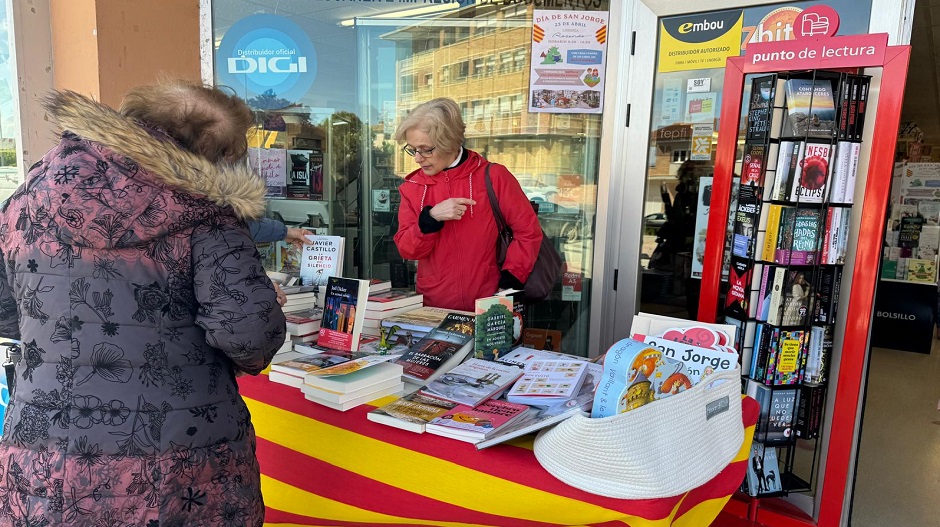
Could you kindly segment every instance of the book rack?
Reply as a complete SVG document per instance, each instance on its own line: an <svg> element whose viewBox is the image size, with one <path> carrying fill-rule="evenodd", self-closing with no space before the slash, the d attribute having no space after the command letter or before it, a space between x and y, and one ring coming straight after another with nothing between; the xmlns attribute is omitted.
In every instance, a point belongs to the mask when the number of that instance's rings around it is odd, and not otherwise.
<svg viewBox="0 0 940 527"><path fill-rule="evenodd" d="M781 489L749 500L746 506L725 508L768 525L838 525L844 513L845 495L851 491L859 398L868 349L868 340L889 188L889 179L873 175L890 174L910 52L909 46L887 46L884 34L859 37L831 37L832 45L839 38L869 38L880 51L871 57L854 60L798 61L779 64L752 62L750 45L746 56L727 59L718 144L698 318L708 323L723 320L739 322L742 365L751 381L773 393L790 389L814 389L822 403L817 415L819 439L790 436L773 444L780 449ZM784 83L791 79L830 82L834 106L841 102L843 85L859 80L870 83L872 98L866 102L865 120L858 136L849 136L837 126L828 136L816 137L817 131L784 132L782 119L786 117L786 104L771 96L768 131L740 130L742 111L750 112L753 100L743 98L755 79L748 74L762 74ZM778 176L775 160L764 162L756 169L744 166L744 154L762 146L765 156L786 141L828 147L828 152L812 152L831 164L841 142L859 145L858 181L850 203L833 197L833 172L827 169L822 196L805 195L789 186L789 195L764 195L769 173ZM781 290L788 274L799 270L813 277L806 281L811 289L818 285L818 275L844 269L840 292L831 295L839 302L831 317L820 323L814 293L800 318L768 324L758 312L761 278L754 280L754 265L782 268ZM848 221L845 257L829 263L820 260L820 254L800 254L791 246L775 247L771 257L762 250L769 237L762 213L774 206L810 211L804 221L817 223L824 242L827 223L841 213ZM828 358L834 377L806 383L808 353L813 327L830 328L832 347ZM812 522L781 515L759 505L764 497L781 496L805 492L810 502L799 507L814 515ZM777 355L757 331L759 321L774 332L795 332L785 349L777 338ZM786 378L750 370L756 359L785 360ZM798 450L813 450L809 471L794 461ZM737 213L752 211L738 204L753 201L752 225ZM780 291L776 306L781 320L785 312L785 291ZM836 124L844 112L840 105L835 108ZM723 282L721 273L727 265L729 279ZM809 235L809 247L821 240ZM809 40L807 49L820 43ZM806 153L797 157L806 164ZM800 411L798 398L794 415ZM825 334L816 342L826 342Z"/></svg>

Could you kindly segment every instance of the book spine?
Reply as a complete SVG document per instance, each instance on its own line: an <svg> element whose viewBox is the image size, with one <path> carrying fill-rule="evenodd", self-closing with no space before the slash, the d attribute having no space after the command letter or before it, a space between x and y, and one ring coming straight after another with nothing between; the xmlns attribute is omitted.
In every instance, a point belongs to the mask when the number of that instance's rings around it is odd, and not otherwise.
<svg viewBox="0 0 940 527"><path fill-rule="evenodd" d="M856 130L856 124L858 103L859 83L860 79L857 77L851 77L848 120L847 137L853 139L855 138Z"/></svg>
<svg viewBox="0 0 940 527"><path fill-rule="evenodd" d="M857 105L857 113L854 132L854 139L858 141L862 141L865 117L867 109L867 102L870 83L870 78L866 77L858 78L860 83L859 94L859 99Z"/></svg>
<svg viewBox="0 0 940 527"><path fill-rule="evenodd" d="M761 259L768 262L773 262L775 258L775 251L779 234L780 222L782 207L776 204L771 204L768 208L768 214L766 231Z"/></svg>
<svg viewBox="0 0 940 527"><path fill-rule="evenodd" d="M849 77L844 77L840 85L839 96L839 109L837 137L840 140L844 140L848 139L848 120L849 106L850 84Z"/></svg>
<svg viewBox="0 0 940 527"><path fill-rule="evenodd" d="M778 150L778 155L774 179L772 183L769 200L778 200L782 192L781 187L785 186L793 159L793 153L796 148L794 141L782 141Z"/></svg>
<svg viewBox="0 0 940 527"><path fill-rule="evenodd" d="M851 151L849 155L849 166L846 185L846 189L842 199L843 203L850 204L854 204L854 196L861 143L851 143Z"/></svg>
<svg viewBox="0 0 940 527"><path fill-rule="evenodd" d="M774 270L774 276L771 288L770 304L768 310L767 322L772 325L779 325L781 317L783 298L783 284L785 280L786 271L786 267L776 267Z"/></svg>
<svg viewBox="0 0 940 527"><path fill-rule="evenodd" d="M771 332L771 336L769 340L768 353L763 364L763 372L760 381L767 386L773 385L773 380L776 369L776 364L779 351L780 328L773 328Z"/></svg>

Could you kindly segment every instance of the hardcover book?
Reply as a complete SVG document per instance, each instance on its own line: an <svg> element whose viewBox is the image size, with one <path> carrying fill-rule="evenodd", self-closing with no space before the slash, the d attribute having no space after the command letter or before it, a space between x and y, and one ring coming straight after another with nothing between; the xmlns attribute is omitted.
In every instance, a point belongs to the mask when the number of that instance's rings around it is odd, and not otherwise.
<svg viewBox="0 0 940 527"><path fill-rule="evenodd" d="M329 277L324 300L324 310L320 326L319 336L317 343L322 347L353 351L358 349L360 336L362 331L369 285L368 280L334 277Z"/></svg>
<svg viewBox="0 0 940 527"><path fill-rule="evenodd" d="M785 84L787 112L787 126L784 132L784 136L803 137L831 137L835 129L835 104L833 98L832 85L831 81L824 79L788 79Z"/></svg>
<svg viewBox="0 0 940 527"><path fill-rule="evenodd" d="M340 236L309 235L305 235L308 242L304 244L301 257L299 273L302 285L309 286L325 286L329 277L334 276L342 276L343 268L344 244L344 238Z"/></svg>
<svg viewBox="0 0 940 527"><path fill-rule="evenodd" d="M518 379L524 373L514 366L476 358L471 358L453 368L425 386L421 391L425 396L436 397L464 405L474 407L504 391Z"/></svg>

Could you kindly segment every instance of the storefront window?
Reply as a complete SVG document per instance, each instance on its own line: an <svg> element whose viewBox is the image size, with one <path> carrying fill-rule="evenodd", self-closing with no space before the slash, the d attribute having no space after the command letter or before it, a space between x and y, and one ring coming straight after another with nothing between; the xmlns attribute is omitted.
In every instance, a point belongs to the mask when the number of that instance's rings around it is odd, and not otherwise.
<svg viewBox="0 0 940 527"><path fill-rule="evenodd" d="M11 20L7 11L7 3L0 3L0 200L6 199L19 184L16 153L15 132L16 123L14 95L15 91L13 64L10 58L10 24Z"/></svg>
<svg viewBox="0 0 940 527"><path fill-rule="evenodd" d="M256 110L258 126L251 136L252 146L263 150L284 149L320 161L323 172L322 187L315 190L285 188L282 196L273 188L268 214L292 225L315 227L346 238L345 276L389 279L402 265L413 278L415 262L402 262L393 241L398 207L398 185L415 167L414 159L403 154L392 137L400 120L415 106L438 96L456 99L467 122L465 147L507 167L516 175L530 199L539 204L539 218L545 232L563 256L572 282L563 294L560 282L550 299L530 309L530 326L561 330L563 351L586 355L588 340L601 114L530 113L528 109L533 7L522 2L509 5L468 1L421 5L409 0L363 3L311 0L259 11L259 3L247 0L213 0L212 11L216 51L216 83L234 87ZM286 20L301 33L297 38L311 42L305 57L234 56L232 41L259 37L251 32ZM307 74L291 84L291 75L305 69ZM606 2L595 2L591 9L608 10Z"/></svg>
<svg viewBox="0 0 940 527"><path fill-rule="evenodd" d="M748 43L793 39L793 21L806 6L826 3L837 11L841 19L838 35L859 34L868 32L872 0L830 0L823 2L813 0L734 10L669 17L661 20L657 69L651 123L642 255L640 265L641 311L696 318L699 286L705 247L708 207L717 141L730 139L717 137L724 77L723 65L727 56L743 54ZM749 100L749 77L745 82L744 102ZM738 164L744 148L738 147ZM744 112L740 130L744 130Z"/></svg>

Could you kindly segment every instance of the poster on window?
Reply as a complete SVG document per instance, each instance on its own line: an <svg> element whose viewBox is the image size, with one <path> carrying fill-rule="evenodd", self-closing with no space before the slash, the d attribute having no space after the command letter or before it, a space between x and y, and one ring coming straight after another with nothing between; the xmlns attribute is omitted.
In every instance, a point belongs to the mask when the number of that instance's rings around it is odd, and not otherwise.
<svg viewBox="0 0 940 527"><path fill-rule="evenodd" d="M530 112L557 113L602 113L606 72L606 51L608 11L588 11L580 12L536 9L533 13L533 23L530 68Z"/></svg>

